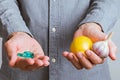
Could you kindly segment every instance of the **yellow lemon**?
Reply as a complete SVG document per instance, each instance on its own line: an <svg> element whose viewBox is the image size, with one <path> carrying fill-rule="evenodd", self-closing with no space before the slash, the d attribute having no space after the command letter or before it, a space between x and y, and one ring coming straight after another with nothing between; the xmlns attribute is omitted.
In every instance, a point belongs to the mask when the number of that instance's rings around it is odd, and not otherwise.
<svg viewBox="0 0 120 80"><path fill-rule="evenodd" d="M82 52L84 56L85 55L86 56L84 52L87 50L90 50L92 47L92 40L89 38L85 36L82 36L74 38L72 42L70 47L70 51L74 53Z"/></svg>

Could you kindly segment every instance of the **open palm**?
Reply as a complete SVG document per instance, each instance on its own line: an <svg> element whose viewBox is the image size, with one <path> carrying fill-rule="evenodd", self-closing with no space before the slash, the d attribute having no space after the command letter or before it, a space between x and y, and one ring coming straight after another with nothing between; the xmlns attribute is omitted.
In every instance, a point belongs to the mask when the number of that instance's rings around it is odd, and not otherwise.
<svg viewBox="0 0 120 80"><path fill-rule="evenodd" d="M17 68L19 68L23 70L32 70L40 68L46 66L50 65L49 64L48 59L49 61L49 57L44 55L44 53L41 46L40 45L35 39L31 37L27 34L22 32L16 32L18 33L14 33L12 37L5 43L5 47L8 54L8 56L10 60L9 62L10 66ZM17 53L23 53L25 51L30 51L34 53L35 57L33 58L22 58L17 56Z"/></svg>

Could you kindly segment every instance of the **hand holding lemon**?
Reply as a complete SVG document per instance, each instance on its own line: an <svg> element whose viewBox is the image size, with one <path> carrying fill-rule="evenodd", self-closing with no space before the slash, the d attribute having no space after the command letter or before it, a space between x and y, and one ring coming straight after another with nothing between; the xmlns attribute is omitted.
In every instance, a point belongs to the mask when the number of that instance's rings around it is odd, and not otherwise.
<svg viewBox="0 0 120 80"><path fill-rule="evenodd" d="M103 33L100 26L98 24L94 23L87 23L82 25L81 25L79 29L74 33L73 40L70 46L70 52L66 51L63 52L63 56L67 59L78 69L87 68L85 69L90 69L95 65L100 64L104 62L104 58L99 57L93 50L91 50L93 43L99 41L105 40L105 38L106 34ZM116 45L111 41L109 41L109 49L110 47L109 57L113 60L117 59L116 58L115 54L117 50L116 47Z"/></svg>

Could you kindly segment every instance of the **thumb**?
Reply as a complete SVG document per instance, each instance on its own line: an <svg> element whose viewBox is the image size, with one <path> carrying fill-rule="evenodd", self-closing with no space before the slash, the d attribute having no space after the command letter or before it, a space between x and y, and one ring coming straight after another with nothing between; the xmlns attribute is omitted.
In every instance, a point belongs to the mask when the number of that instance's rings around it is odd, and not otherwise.
<svg viewBox="0 0 120 80"><path fill-rule="evenodd" d="M117 47L116 46L112 41L113 40L109 40L109 46L110 50L109 55L112 60L116 60Z"/></svg>
<svg viewBox="0 0 120 80"><path fill-rule="evenodd" d="M10 59L9 64L10 66L14 66L17 60L17 56L16 53L12 53L11 57L10 55L9 58Z"/></svg>
<svg viewBox="0 0 120 80"><path fill-rule="evenodd" d="M93 32L89 34L89 36L92 40L93 42L102 41L106 39L106 33L105 35L102 31L96 30L97 31L93 31Z"/></svg>
<svg viewBox="0 0 120 80"><path fill-rule="evenodd" d="M15 46L11 45L7 42L6 41L5 45L4 45L8 55L9 60L9 64L10 66L14 66L17 60L17 54L16 56L17 52L16 54L17 48Z"/></svg>

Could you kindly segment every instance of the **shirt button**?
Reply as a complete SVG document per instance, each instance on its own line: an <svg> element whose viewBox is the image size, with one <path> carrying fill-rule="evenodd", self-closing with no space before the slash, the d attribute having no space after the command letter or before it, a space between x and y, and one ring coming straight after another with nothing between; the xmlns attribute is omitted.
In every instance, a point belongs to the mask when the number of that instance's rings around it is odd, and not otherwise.
<svg viewBox="0 0 120 80"><path fill-rule="evenodd" d="M53 57L51 61L54 63L56 62L56 59L54 58Z"/></svg>
<svg viewBox="0 0 120 80"><path fill-rule="evenodd" d="M52 32L56 32L56 28L54 26L52 29Z"/></svg>

